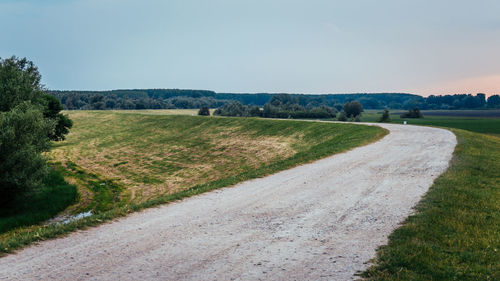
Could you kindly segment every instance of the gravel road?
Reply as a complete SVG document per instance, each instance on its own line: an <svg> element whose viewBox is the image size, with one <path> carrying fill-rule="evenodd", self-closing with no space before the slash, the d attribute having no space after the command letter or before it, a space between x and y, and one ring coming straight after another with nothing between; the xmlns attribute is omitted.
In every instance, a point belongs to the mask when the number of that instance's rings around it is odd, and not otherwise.
<svg viewBox="0 0 500 281"><path fill-rule="evenodd" d="M374 257L377 246L387 243L387 236L406 218L437 176L446 170L456 143L456 138L450 131L426 127L385 124L379 125L390 130L390 134L378 142L266 177L245 182L230 188L222 189L156 208L146 210L98 227L76 232L64 238L46 241L0 259L0 279L17 280L322 280L345 280L356 279L355 273L366 268L369 260Z"/></svg>

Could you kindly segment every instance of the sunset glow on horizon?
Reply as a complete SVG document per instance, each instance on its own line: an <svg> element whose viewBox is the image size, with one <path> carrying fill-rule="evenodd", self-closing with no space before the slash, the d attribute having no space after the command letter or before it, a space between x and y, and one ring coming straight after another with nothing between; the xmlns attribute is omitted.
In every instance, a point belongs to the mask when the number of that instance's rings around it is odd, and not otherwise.
<svg viewBox="0 0 500 281"><path fill-rule="evenodd" d="M437 85L433 85L426 88L415 89L410 92L424 96L434 95L457 94L471 94L484 93L487 97L496 94L500 94L500 74L498 75L491 75L480 77L475 77L467 78L451 81L446 81L442 83Z"/></svg>

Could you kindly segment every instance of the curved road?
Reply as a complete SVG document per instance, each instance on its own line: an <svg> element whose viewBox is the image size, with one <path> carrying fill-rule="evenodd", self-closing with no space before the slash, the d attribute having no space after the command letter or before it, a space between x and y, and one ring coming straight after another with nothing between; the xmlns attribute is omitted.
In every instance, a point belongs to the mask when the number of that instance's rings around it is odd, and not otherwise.
<svg viewBox="0 0 500 281"><path fill-rule="evenodd" d="M387 242L387 236L406 218L437 176L446 170L456 143L455 135L446 130L426 127L380 124L391 133L378 142L266 177L245 182L230 188L222 189L156 208L146 210L98 227L76 232L66 237L44 242L0 259L0 279L17 280L281 280L347 280L356 278L352 275L368 266L366 262L373 258L377 247Z"/></svg>

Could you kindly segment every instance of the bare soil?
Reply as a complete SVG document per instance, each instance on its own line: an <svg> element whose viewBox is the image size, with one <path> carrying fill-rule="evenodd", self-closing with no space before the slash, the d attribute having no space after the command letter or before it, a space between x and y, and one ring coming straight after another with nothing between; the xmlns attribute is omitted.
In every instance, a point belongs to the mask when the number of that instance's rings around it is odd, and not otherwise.
<svg viewBox="0 0 500 281"><path fill-rule="evenodd" d="M47 241L0 259L0 279L19 280L262 280L343 280L356 279L355 273L366 268L377 247L387 242L387 236L412 212L412 208L432 184L435 178L446 170L456 143L456 137L447 130L425 127L385 124L379 125L390 130L390 134L378 142L266 177L245 182L237 185L138 213L105 225L74 233L64 238Z"/></svg>

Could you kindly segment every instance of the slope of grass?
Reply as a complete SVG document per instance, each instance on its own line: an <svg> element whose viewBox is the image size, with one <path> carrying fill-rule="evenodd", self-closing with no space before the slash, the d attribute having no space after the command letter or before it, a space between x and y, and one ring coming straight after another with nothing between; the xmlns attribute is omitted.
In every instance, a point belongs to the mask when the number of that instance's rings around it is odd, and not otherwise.
<svg viewBox="0 0 500 281"><path fill-rule="evenodd" d="M65 224L49 225L32 225L11 230L0 235L0 253L7 253L36 241L59 236L74 230L98 224L117 217L124 216L131 212L169 202L270 174L378 140L388 132L378 127L327 123L245 118L225 118L139 114L104 111L98 112L69 112L75 124L65 143L57 143L49 155L54 165L60 168L69 182L78 186L80 193L80 202L72 207L73 213L91 210L92 216Z"/></svg>
<svg viewBox="0 0 500 281"><path fill-rule="evenodd" d="M51 169L50 173L44 181L41 189L24 195L17 198L10 204L6 208L0 209L0 233L19 227L32 225L43 221L49 219L76 201L78 196L76 187L67 183L58 171Z"/></svg>
<svg viewBox="0 0 500 281"><path fill-rule="evenodd" d="M376 135L379 129L306 122L297 122L243 118L216 118L164 115L126 114L107 112L71 112L70 116L75 122L75 126L65 142L56 144L50 155L53 160L74 173L66 173L66 177L77 185L92 185L89 180L80 181L83 175L93 175L101 179L96 187L108 185L103 181L112 181L120 192L118 199L133 202L142 202L208 182L216 181L229 176L234 176L295 158L297 163L312 160L315 153L319 157L358 145ZM94 194L97 190L88 190Z"/></svg>
<svg viewBox="0 0 500 281"><path fill-rule="evenodd" d="M362 274L369 280L500 280L500 138L459 130L452 130L457 135L458 141L450 169L439 177L416 209L416 214L409 217L404 224L390 235L388 245L379 248L376 264Z"/></svg>

